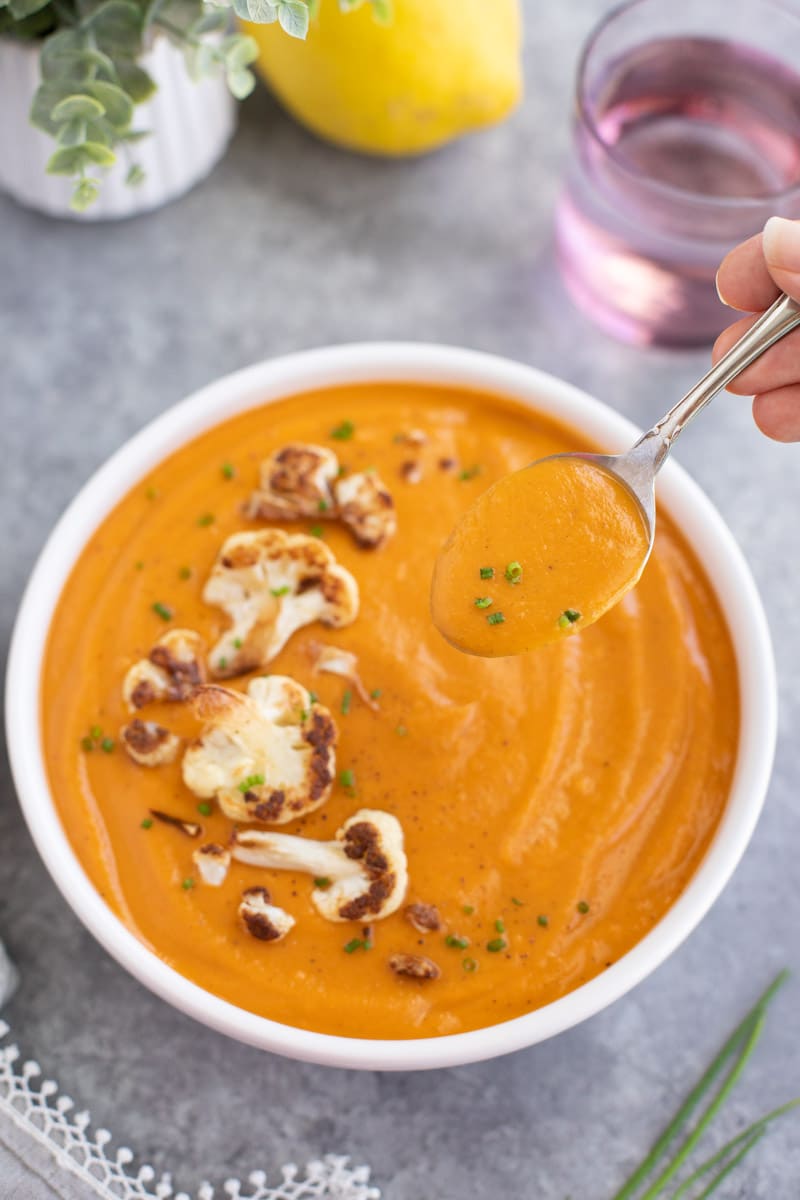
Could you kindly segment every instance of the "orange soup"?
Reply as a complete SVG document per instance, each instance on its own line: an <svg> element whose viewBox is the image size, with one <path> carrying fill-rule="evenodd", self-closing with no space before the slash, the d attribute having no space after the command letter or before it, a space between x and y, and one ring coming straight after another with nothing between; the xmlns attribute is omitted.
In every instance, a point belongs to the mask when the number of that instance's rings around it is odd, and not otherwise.
<svg viewBox="0 0 800 1200"><path fill-rule="evenodd" d="M737 671L730 635L703 569L667 516L660 514L654 551L638 585L596 625L518 658L478 658L460 653L434 628L429 611L430 573L444 541L469 506L495 481L546 455L589 447L578 433L503 398L444 388L374 384L306 393L238 415L205 433L161 463L102 522L75 565L53 618L41 684L43 742L54 797L70 841L95 886L122 921L167 964L209 991L254 1013L314 1031L370 1038L429 1037L471 1030L525 1014L592 979L632 948L671 907L702 860L724 808L735 763L739 720ZM176 666L165 651L164 635L187 630L194 650ZM224 861L218 877L199 869L197 850L210 843ZM344 894L360 869L367 885Z"/></svg>

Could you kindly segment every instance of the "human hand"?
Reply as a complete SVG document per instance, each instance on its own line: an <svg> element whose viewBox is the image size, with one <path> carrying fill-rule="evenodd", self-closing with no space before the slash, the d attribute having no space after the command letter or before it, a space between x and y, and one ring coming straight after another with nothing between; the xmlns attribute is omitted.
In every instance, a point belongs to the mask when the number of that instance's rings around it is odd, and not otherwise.
<svg viewBox="0 0 800 1200"><path fill-rule="evenodd" d="M757 314L767 308L782 290L800 302L800 222L772 216L766 224L763 234L756 235L735 248L723 260L717 276L717 290L724 303L738 310ZM800 441L800 328L787 335L733 381L727 390L740 395L754 394L753 414L758 427L771 438L784 442ZM712 354L715 363L754 322L757 317L749 316L732 324L717 339Z"/></svg>

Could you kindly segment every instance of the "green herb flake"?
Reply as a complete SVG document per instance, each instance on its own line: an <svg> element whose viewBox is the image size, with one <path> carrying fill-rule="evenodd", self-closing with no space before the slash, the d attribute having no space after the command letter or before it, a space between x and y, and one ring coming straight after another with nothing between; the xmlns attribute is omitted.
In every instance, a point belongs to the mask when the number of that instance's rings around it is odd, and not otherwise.
<svg viewBox="0 0 800 1200"><path fill-rule="evenodd" d="M215 517L213 513L207 512L198 517L197 524L200 527L207 527L213 524L215 520Z"/></svg>
<svg viewBox="0 0 800 1200"><path fill-rule="evenodd" d="M181 884L182 890L189 891L195 887L195 882L194 878L190 876L183 879Z"/></svg>
<svg viewBox="0 0 800 1200"><path fill-rule="evenodd" d="M218 669L222 670L226 669L228 665L228 661L226 657L221 657L218 661Z"/></svg>
<svg viewBox="0 0 800 1200"><path fill-rule="evenodd" d="M315 704L319 702L319 697L315 692L311 691L309 693L309 700L311 705Z"/></svg>
<svg viewBox="0 0 800 1200"><path fill-rule="evenodd" d="M145 494L146 498L151 501L155 500L158 496L158 491L154 486L150 486L146 489Z"/></svg>
<svg viewBox="0 0 800 1200"><path fill-rule="evenodd" d="M504 938L499 937L489 941L486 945L487 950L492 953L497 953L507 948L507 943Z"/></svg>
<svg viewBox="0 0 800 1200"><path fill-rule="evenodd" d="M324 499L320 499L318 503L318 511L321 513L327 512L329 510L330 506L328 501Z"/></svg>
<svg viewBox="0 0 800 1200"><path fill-rule="evenodd" d="M327 889L331 884L330 878L326 877L316 877L313 882L315 888L323 889Z"/></svg>
<svg viewBox="0 0 800 1200"><path fill-rule="evenodd" d="M340 771L339 780L341 786L351 789L355 789L355 778L354 771L348 768Z"/></svg>
<svg viewBox="0 0 800 1200"><path fill-rule="evenodd" d="M487 615L487 622L491 625L497 625L505 622L505 618L503 612L497 611Z"/></svg>
<svg viewBox="0 0 800 1200"><path fill-rule="evenodd" d="M146 830L151 828L153 824L153 820L149 817L142 820L139 827Z"/></svg>
<svg viewBox="0 0 800 1200"><path fill-rule="evenodd" d="M537 921L540 927L545 928L549 926L549 917L545 914L541 914L537 917Z"/></svg>
<svg viewBox="0 0 800 1200"><path fill-rule="evenodd" d="M576 907L578 912L584 915L590 912L590 906L588 902L584 900L582 900L577 903Z"/></svg>
<svg viewBox="0 0 800 1200"><path fill-rule="evenodd" d="M470 944L469 938L450 934L445 937L445 944L449 947L461 950L466 949Z"/></svg>
<svg viewBox="0 0 800 1200"><path fill-rule="evenodd" d="M173 611L170 607L159 601L155 601L151 606L153 612L166 622L172 620L173 615Z"/></svg>
<svg viewBox="0 0 800 1200"><path fill-rule="evenodd" d="M314 537L320 538L320 539L324 537L324 531L322 525L316 524L311 526L309 530L309 534Z"/></svg>
<svg viewBox="0 0 800 1200"><path fill-rule="evenodd" d="M475 911L475 907L471 905L463 905L462 908L462 912L466 915L473 915Z"/></svg>
<svg viewBox="0 0 800 1200"><path fill-rule="evenodd" d="M518 907L524 906L524 901L512 896L511 899L512 904Z"/></svg>
<svg viewBox="0 0 800 1200"><path fill-rule="evenodd" d="M233 479L236 474L235 467L230 462L226 462L221 465L221 473L224 479L229 480Z"/></svg>
<svg viewBox="0 0 800 1200"><path fill-rule="evenodd" d="M378 700L382 695L382 688L373 688L370 693L370 698Z"/></svg>
<svg viewBox="0 0 800 1200"><path fill-rule="evenodd" d="M403 737L408 736L408 729L404 725L400 724L396 726L394 733L398 736Z"/></svg>
<svg viewBox="0 0 800 1200"><path fill-rule="evenodd" d="M372 944L368 939L354 938L343 946L343 948L346 954L351 954L360 949L367 950L372 949Z"/></svg>
<svg viewBox="0 0 800 1200"><path fill-rule="evenodd" d="M505 932L505 925L502 919L499 918L495 920L494 925L495 931L501 934Z"/></svg>
<svg viewBox="0 0 800 1200"><path fill-rule="evenodd" d="M246 794L250 790L255 787L263 786L265 782L265 778L263 774L252 774L244 779L237 785L239 790L242 794Z"/></svg>
<svg viewBox="0 0 800 1200"><path fill-rule="evenodd" d="M479 597L474 599L474 604L477 608L482 609L488 608L492 603L492 598L488 597Z"/></svg>
<svg viewBox="0 0 800 1200"><path fill-rule="evenodd" d="M474 958L469 957L462 959L462 967L465 972L470 973L474 973L478 967L477 961Z"/></svg>
<svg viewBox="0 0 800 1200"><path fill-rule="evenodd" d="M179 570L178 575L181 580L189 580L192 576L192 569L188 566L182 566Z"/></svg>
<svg viewBox="0 0 800 1200"><path fill-rule="evenodd" d="M102 728L98 725L93 725L89 731L90 736L93 740L97 741L101 739L103 735Z"/></svg>
<svg viewBox="0 0 800 1200"><path fill-rule="evenodd" d="M104 737L100 744L101 749L106 753L112 753L114 749L115 745L114 739L110 737Z"/></svg>
<svg viewBox="0 0 800 1200"><path fill-rule="evenodd" d="M343 694L341 704L341 711L342 715L348 715L351 709L352 697L352 693L348 688Z"/></svg>
<svg viewBox="0 0 800 1200"><path fill-rule="evenodd" d="M211 816L213 811L212 806L210 803L204 801L197 805L197 810L199 814L205 817Z"/></svg>
<svg viewBox="0 0 800 1200"><path fill-rule="evenodd" d="M135 564L135 570L140 571L144 569L144 563L142 560L138 560Z"/></svg>
<svg viewBox="0 0 800 1200"><path fill-rule="evenodd" d="M355 432L355 427L352 421L344 419L341 423L330 431L330 435L333 439L341 441L350 440Z"/></svg>
<svg viewBox="0 0 800 1200"><path fill-rule="evenodd" d="M558 626L561 628L567 628L573 625L580 620L582 614L579 611L571 609L566 609L561 615L558 620Z"/></svg>
<svg viewBox="0 0 800 1200"><path fill-rule="evenodd" d="M473 465L472 467L461 470L458 475L459 481L468 481L474 479L480 472L482 468L478 465Z"/></svg>
<svg viewBox="0 0 800 1200"><path fill-rule="evenodd" d="M82 749L86 752L91 752L94 747L94 743L91 737L85 735L81 740L81 745Z"/></svg>
<svg viewBox="0 0 800 1200"><path fill-rule="evenodd" d="M277 598L283 597L288 594L291 590L290 586L286 585L276 588L271 588L270 591L273 596Z"/></svg>
<svg viewBox="0 0 800 1200"><path fill-rule="evenodd" d="M495 572L493 567L490 566L486 567L481 567L479 570L479 574L481 579L493 579Z"/></svg>
<svg viewBox="0 0 800 1200"><path fill-rule="evenodd" d="M512 584L519 584L522 579L522 567L519 562L514 561L507 564L504 574L507 581Z"/></svg>

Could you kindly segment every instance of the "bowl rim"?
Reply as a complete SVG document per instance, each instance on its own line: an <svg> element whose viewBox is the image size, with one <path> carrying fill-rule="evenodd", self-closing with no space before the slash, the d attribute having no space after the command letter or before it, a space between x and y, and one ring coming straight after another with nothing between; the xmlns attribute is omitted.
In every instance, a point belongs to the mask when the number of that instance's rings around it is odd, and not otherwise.
<svg viewBox="0 0 800 1200"><path fill-rule="evenodd" d="M737 543L710 500L675 461L668 461L659 476L659 499L703 563L727 621L736 652L740 693L740 737L733 781L725 813L702 862L681 896L645 937L602 974L540 1009L478 1030L429 1038L361 1039L303 1030L254 1014L216 996L182 976L135 936L106 904L85 873L63 829L48 785L39 725L39 698L42 661L54 608L75 561L98 524L147 471L193 437L233 415L292 394L344 384L402 382L451 386L508 396L581 431L610 450L626 448L641 433L629 420L578 388L550 374L506 358L453 346L408 342L366 342L306 350L263 361L220 378L163 412L130 438L94 472L62 514L40 552L23 595L11 639L6 682L6 730L13 777L25 821L46 868L74 913L108 952L141 983L183 1013L239 1041L302 1061L354 1069L417 1070L468 1064L527 1047L581 1023L621 997L660 965L694 929L726 885L747 846L762 808L773 761L777 724L775 665L766 617L751 574Z"/></svg>

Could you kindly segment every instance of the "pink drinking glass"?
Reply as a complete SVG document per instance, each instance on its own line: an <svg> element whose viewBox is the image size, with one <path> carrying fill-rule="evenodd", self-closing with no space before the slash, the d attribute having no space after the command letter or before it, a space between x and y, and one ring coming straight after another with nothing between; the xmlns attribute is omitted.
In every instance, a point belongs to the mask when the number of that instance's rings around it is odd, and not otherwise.
<svg viewBox="0 0 800 1200"><path fill-rule="evenodd" d="M800 216L800 8L775 0L629 0L613 10L595 29L584 48L578 71L573 132L573 152L556 213L557 257L565 284L574 301L608 332L627 341L679 346L709 343L732 318L715 293L715 275L721 259L736 243L760 231L769 215Z"/></svg>

